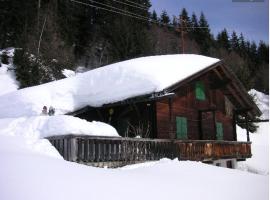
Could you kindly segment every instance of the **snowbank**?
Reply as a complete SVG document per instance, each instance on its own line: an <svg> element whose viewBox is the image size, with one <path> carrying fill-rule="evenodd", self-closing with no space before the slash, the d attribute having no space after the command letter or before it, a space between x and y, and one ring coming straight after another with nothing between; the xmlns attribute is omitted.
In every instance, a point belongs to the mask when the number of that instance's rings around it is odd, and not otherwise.
<svg viewBox="0 0 270 200"><path fill-rule="evenodd" d="M260 109L262 113L261 117L259 118L264 119L269 119L269 95L267 95L261 92L257 91L254 89L253 89L249 91L249 94L253 96L254 96L255 101Z"/></svg>
<svg viewBox="0 0 270 200"><path fill-rule="evenodd" d="M0 180L0 200L19 200L23 199L32 200L49 200L97 199L101 200L114 199L120 200L129 198L129 200L148 199L162 200L166 199L175 200L183 199L188 200L196 200L200 199L213 200L240 200L238 199L252 200L257 199L264 200L268 200L268 177L248 173L236 170L215 167L197 162L164 160L146 165L140 165L139 167L131 169L104 169L91 167L38 155L32 153L26 150L20 153L2 152L0 148L1 161ZM3 142L0 135L0 147L4 144L7 147L8 141ZM10 147L11 151L15 148Z"/></svg>
<svg viewBox="0 0 270 200"><path fill-rule="evenodd" d="M61 135L72 134L107 136L112 136L117 137L119 136L116 130L111 126L107 124L100 122L90 122L75 117L62 115L64 116L46 116L13 118L0 119L0 133L1 139L5 138L3 141L8 141L6 138L12 138L12 147L20 147L20 149L25 149L32 150L32 153L36 153L58 158L62 158L54 147L50 143L49 141L43 138L56 135ZM0 149L6 147L6 145L2 145Z"/></svg>
<svg viewBox="0 0 270 200"><path fill-rule="evenodd" d="M56 114L63 114L74 111L88 105L96 107L109 103L120 101L128 98L160 91L218 62L220 61L217 59L196 55L182 54L184 55L172 55L145 57L130 60L114 64L76 75L75 77L68 78L33 87L27 88L1 96L0 101L0 118L30 116L34 116L39 114L44 105L49 106L51 105L56 108Z"/></svg>
<svg viewBox="0 0 270 200"><path fill-rule="evenodd" d="M70 116L60 115L62 116L46 116L30 117L12 118L0 119L0 135L6 135L21 136L27 138L36 139L43 138L56 135L76 134L89 135L108 136L112 136L116 137L119 136L116 130L111 126L107 124L100 122L89 122L76 117Z"/></svg>

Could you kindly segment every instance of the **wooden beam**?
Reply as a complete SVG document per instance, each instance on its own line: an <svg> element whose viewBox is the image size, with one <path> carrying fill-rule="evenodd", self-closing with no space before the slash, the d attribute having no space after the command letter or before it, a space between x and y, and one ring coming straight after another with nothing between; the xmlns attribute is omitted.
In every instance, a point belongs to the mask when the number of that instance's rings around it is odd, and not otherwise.
<svg viewBox="0 0 270 200"><path fill-rule="evenodd" d="M254 122L253 123L268 122L269 122L269 119L260 119L250 120L249 118L248 122L250 123ZM242 124L246 122L244 121L238 121L236 122L241 124L242 122Z"/></svg>
<svg viewBox="0 0 270 200"><path fill-rule="evenodd" d="M253 101L251 97L250 97L246 91L246 89L241 82L231 70L227 67L223 65L222 68L223 72L228 76L226 77L231 77L236 81L232 81L232 84L240 94L240 96L243 100L248 106L254 108L250 111L252 112L253 110L253 114L258 115L262 114L260 110L257 106ZM252 115L250 112L250 117L252 117Z"/></svg>
<svg viewBox="0 0 270 200"><path fill-rule="evenodd" d="M244 102L239 96L240 95L237 95L234 91L234 90L231 85L227 85L227 89L238 102L244 107L245 107L245 103ZM222 75L221 74L216 67L215 69L212 70L217 74L217 76L221 79L222 79ZM224 73L225 73L222 67L219 68L222 69ZM229 78L228 75L229 74L226 74L228 78ZM233 81L229 82L232 83L233 83Z"/></svg>

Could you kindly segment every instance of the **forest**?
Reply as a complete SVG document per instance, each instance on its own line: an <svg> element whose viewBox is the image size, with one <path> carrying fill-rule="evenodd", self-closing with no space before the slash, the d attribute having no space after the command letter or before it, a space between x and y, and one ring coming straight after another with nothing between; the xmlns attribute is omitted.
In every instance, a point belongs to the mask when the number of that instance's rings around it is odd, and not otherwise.
<svg viewBox="0 0 270 200"><path fill-rule="evenodd" d="M11 46L16 48L14 59L15 72L21 88L36 85L63 78L62 70L66 69L87 71L109 64L137 57L155 55L187 53L199 54L219 58L233 70L248 90L253 88L264 93L269 93L269 45L263 41L257 42L247 40L243 33L228 33L225 26L215 37L207 20L207 13L201 13L197 15L188 11L184 8L179 8L179 16L170 16L164 9L160 15L151 10L151 2L147 0L32 0L25 1L8 0L1 0L0 17L0 50ZM1 55L2 64L8 62L7 55Z"/></svg>

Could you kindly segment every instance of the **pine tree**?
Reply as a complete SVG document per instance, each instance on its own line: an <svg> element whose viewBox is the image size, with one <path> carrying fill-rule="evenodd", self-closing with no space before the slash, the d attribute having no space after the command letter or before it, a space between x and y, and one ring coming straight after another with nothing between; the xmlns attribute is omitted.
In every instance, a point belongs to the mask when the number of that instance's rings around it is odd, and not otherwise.
<svg viewBox="0 0 270 200"><path fill-rule="evenodd" d="M217 43L220 48L224 48L225 50L229 51L230 49L229 37L226 29L224 29L224 30L219 33L218 32L217 39Z"/></svg>
<svg viewBox="0 0 270 200"><path fill-rule="evenodd" d="M170 18L167 13L167 11L163 10L160 16L160 20L162 24L169 24L170 22Z"/></svg>
<svg viewBox="0 0 270 200"><path fill-rule="evenodd" d="M181 24L184 23L184 26L187 27L191 27L192 25L190 18L189 18L187 10L184 8L183 8L179 16L180 20L182 20Z"/></svg>
<svg viewBox="0 0 270 200"><path fill-rule="evenodd" d="M155 10L154 9L151 15L151 19L155 21L159 20L158 19L157 14Z"/></svg>
<svg viewBox="0 0 270 200"><path fill-rule="evenodd" d="M230 46L232 51L239 52L239 40L237 35L235 31L233 31L231 35L230 42Z"/></svg>
<svg viewBox="0 0 270 200"><path fill-rule="evenodd" d="M198 37L196 41L200 46L201 48L201 53L205 55L209 55L210 51L210 48L213 43L212 41L213 41L210 31L209 25L203 13L201 13L200 18L198 23L201 28L199 29L198 30Z"/></svg>

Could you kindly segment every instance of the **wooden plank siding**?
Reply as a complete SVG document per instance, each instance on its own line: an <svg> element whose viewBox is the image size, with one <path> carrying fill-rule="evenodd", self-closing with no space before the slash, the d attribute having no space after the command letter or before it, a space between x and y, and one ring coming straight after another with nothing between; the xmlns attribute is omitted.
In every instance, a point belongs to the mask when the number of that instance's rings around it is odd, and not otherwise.
<svg viewBox="0 0 270 200"><path fill-rule="evenodd" d="M203 133L202 140L216 140L216 132L215 121L223 124L223 140L234 141L233 122L233 117L226 114L225 107L225 97L221 89L212 89L211 83L209 78L209 74L206 74L198 79L178 88L174 91L176 95L172 99L172 103L171 122L170 120L169 104L167 100L158 101L156 104L157 135L157 138L163 139L170 138L169 132L170 124L171 123L172 129L173 135L176 139L176 117L186 117L188 125L188 139L193 140L200 140L199 130L200 122L199 117L199 111L205 111L201 113L202 122L201 120L201 128ZM195 94L195 85L198 80L204 84L205 90L206 100L197 100ZM215 118L214 120L213 109L215 113Z"/></svg>

